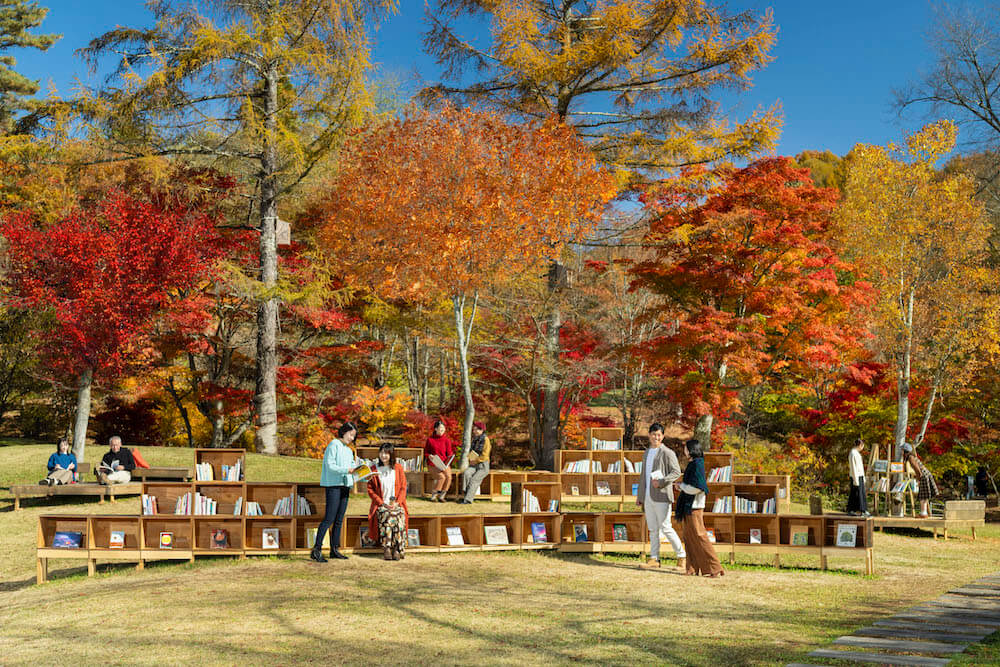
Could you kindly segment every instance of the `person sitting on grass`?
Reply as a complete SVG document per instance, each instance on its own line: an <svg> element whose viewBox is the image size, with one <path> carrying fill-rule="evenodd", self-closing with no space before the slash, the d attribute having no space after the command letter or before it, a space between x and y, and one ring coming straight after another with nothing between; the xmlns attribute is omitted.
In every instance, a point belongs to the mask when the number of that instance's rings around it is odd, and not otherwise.
<svg viewBox="0 0 1000 667"><path fill-rule="evenodd" d="M131 481L131 473L136 467L135 461L130 450L122 446L122 439L118 436L112 436L109 441L109 450L103 457L97 472L99 482L106 485L127 483Z"/></svg>
<svg viewBox="0 0 1000 667"><path fill-rule="evenodd" d="M69 451L69 442L65 437L58 440L56 452L51 455L48 461L47 466L49 473L47 477L38 483L45 485L69 484L76 481L75 477L77 468L76 456Z"/></svg>

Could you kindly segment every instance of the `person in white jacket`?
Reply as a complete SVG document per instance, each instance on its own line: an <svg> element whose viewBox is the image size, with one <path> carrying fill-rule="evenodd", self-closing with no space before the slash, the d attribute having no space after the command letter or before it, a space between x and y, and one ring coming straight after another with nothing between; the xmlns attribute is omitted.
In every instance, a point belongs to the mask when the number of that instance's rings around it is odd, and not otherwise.
<svg viewBox="0 0 1000 667"><path fill-rule="evenodd" d="M850 489L847 506L848 513L855 516L870 516L867 507L867 498L865 484L865 471L861 453L864 448L864 441L858 437L849 453L848 459L850 482Z"/></svg>

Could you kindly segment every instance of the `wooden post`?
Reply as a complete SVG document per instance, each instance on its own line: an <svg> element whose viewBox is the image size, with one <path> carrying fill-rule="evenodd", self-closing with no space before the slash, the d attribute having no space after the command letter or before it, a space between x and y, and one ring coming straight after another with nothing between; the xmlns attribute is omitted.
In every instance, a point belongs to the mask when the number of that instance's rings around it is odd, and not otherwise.
<svg viewBox="0 0 1000 667"><path fill-rule="evenodd" d="M868 548L870 549L866 549L865 572L866 575L874 575L874 562L873 549Z"/></svg>
<svg viewBox="0 0 1000 667"><path fill-rule="evenodd" d="M821 565L821 569L823 570L827 570L828 568L828 560L826 554L821 554L821 559L820 557Z"/></svg>
<svg viewBox="0 0 1000 667"><path fill-rule="evenodd" d="M96 559L92 559L88 558L87 562L88 566L88 576L93 576L96 571Z"/></svg>
<svg viewBox="0 0 1000 667"><path fill-rule="evenodd" d="M976 528L973 524L973 526L971 526L972 540L975 541L976 539Z"/></svg>
<svg viewBox="0 0 1000 667"><path fill-rule="evenodd" d="M140 559L137 564L136 567L136 571L140 571L144 570L145 564L144 560Z"/></svg>
<svg viewBox="0 0 1000 667"><path fill-rule="evenodd" d="M781 564L780 553L775 553L774 558L774 567L776 568L780 568Z"/></svg>
<svg viewBox="0 0 1000 667"><path fill-rule="evenodd" d="M20 500L19 495L15 492L14 499L14 503L13 507L14 511L16 511L20 509Z"/></svg>
<svg viewBox="0 0 1000 667"><path fill-rule="evenodd" d="M36 583L39 584L45 583L47 580L47 558L37 558L37 564Z"/></svg>

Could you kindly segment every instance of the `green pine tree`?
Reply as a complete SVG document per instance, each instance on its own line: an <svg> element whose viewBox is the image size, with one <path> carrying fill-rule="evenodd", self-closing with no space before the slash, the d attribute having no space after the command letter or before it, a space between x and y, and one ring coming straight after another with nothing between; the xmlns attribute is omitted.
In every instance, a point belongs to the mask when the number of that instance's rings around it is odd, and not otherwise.
<svg viewBox="0 0 1000 667"><path fill-rule="evenodd" d="M38 82L30 80L13 69L17 59L7 53L14 47L30 47L45 51L62 36L54 34L38 35L27 32L39 26L47 15L49 9L41 7L36 3L23 0L0 0L0 65L0 132L8 134L25 130L24 123L18 123L18 119L26 112L30 113L37 108L38 102L29 98L37 93L39 88Z"/></svg>

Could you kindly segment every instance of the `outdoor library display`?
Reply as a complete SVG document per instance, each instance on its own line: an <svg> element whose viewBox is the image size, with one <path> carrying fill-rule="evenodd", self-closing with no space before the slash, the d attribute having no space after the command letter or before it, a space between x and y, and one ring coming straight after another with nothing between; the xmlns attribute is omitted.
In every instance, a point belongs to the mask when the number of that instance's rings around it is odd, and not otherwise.
<svg viewBox="0 0 1000 667"><path fill-rule="evenodd" d="M214 478L238 463L242 481L144 482L139 515L90 516L40 515L37 536L37 582L46 581L49 558L87 560L88 572L93 575L98 560L136 562L139 570L147 560L186 560L217 555L244 557L252 555L308 554L325 510L325 495L319 483L245 482L244 450L195 450L196 463L209 464ZM410 515L407 550L417 552L553 549L569 552L647 552L649 544L644 515L638 512L574 512L546 511L552 501L558 501L559 476L548 472L540 481L498 481L511 485L509 493L523 508L508 514ZM829 555L864 555L866 575L873 572L872 519L839 515L745 514L735 513L705 513L705 526L714 534L716 551L733 559L736 553L773 554L777 566L783 553L818 554L825 569ZM340 549L346 552L379 553L378 549L362 544L362 528L368 528L367 515L346 516ZM714 494L733 486L748 496L747 483L712 482ZM714 469L731 460L731 454L713 452L705 456ZM524 509L527 491L538 502ZM854 546L847 546L846 534L854 536ZM211 501L198 505L199 498Z"/></svg>

